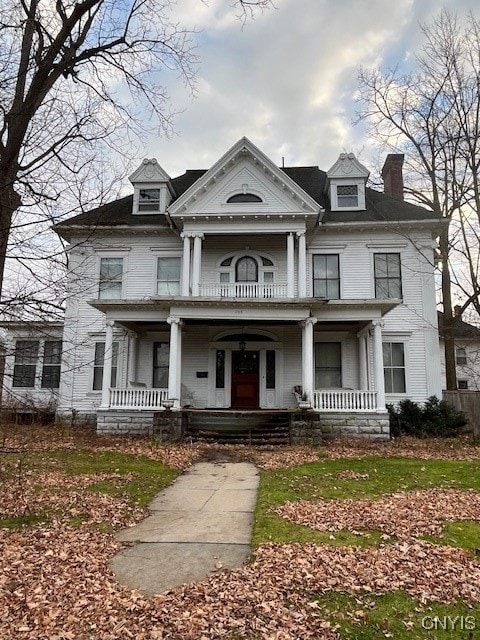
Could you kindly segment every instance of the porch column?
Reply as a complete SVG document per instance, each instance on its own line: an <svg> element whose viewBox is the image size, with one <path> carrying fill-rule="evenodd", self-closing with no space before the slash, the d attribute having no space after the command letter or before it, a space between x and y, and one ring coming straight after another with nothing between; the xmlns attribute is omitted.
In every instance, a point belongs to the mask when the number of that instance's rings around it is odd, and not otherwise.
<svg viewBox="0 0 480 640"><path fill-rule="evenodd" d="M287 297L292 298L294 297L294 257L294 236L292 232L287 235Z"/></svg>
<svg viewBox="0 0 480 640"><path fill-rule="evenodd" d="M190 235L186 233L182 233L181 236L183 239L183 246L182 269L182 277L181 296L189 296L190 290Z"/></svg>
<svg viewBox="0 0 480 640"><path fill-rule="evenodd" d="M359 344L359 374L360 390L368 390L367 377L367 370L366 347L366 336L363 332L358 334Z"/></svg>
<svg viewBox="0 0 480 640"><path fill-rule="evenodd" d="M297 232L298 242L298 294L300 298L305 298L307 294L307 283L306 260L306 237L305 232Z"/></svg>
<svg viewBox="0 0 480 640"><path fill-rule="evenodd" d="M374 367L375 387L377 394L377 409L385 411L386 410L385 403L385 389L384 376L383 357L382 334L383 321L379 320L373 320L372 324L374 331Z"/></svg>
<svg viewBox="0 0 480 640"><path fill-rule="evenodd" d="M192 272L192 296L199 296L199 289L201 274L202 241L204 237L204 233L196 233L194 236L193 259Z"/></svg>
<svg viewBox="0 0 480 640"><path fill-rule="evenodd" d="M113 345L113 333L114 321L108 320L106 322L105 342L104 355L103 368L102 387L101 408L106 409L110 406L110 394L109 392L111 384L112 359Z"/></svg>
<svg viewBox="0 0 480 640"><path fill-rule="evenodd" d="M300 323L302 327L302 392L307 394L307 400L311 402L313 401L314 382L314 351L313 328L317 321L316 317L311 317L304 320Z"/></svg>
<svg viewBox="0 0 480 640"><path fill-rule="evenodd" d="M166 318L171 327L170 334L169 366L168 383L168 398L175 400L174 407L180 407L180 384L179 384L181 373L181 339L180 335L182 320L178 317L172 317Z"/></svg>
<svg viewBox="0 0 480 640"><path fill-rule="evenodd" d="M138 339L138 335L134 332L129 332L129 351L128 374L128 378L127 383L131 381L135 382L137 379L137 357Z"/></svg>

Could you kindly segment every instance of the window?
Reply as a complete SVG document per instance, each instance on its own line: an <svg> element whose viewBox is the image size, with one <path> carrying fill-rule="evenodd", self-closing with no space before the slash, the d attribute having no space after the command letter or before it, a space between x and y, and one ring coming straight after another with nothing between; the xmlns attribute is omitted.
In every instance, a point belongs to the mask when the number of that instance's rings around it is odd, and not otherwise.
<svg viewBox="0 0 480 640"><path fill-rule="evenodd" d="M259 203L263 202L261 198L255 194L249 193L240 193L232 196L228 198L227 203L250 203L254 202L255 203Z"/></svg>
<svg viewBox="0 0 480 640"><path fill-rule="evenodd" d="M94 371L93 384L93 390L102 390L103 382L104 359L105 353L105 343L95 343ZM115 388L117 377L118 349L118 342L114 342L112 348L112 362L110 386Z"/></svg>
<svg viewBox="0 0 480 640"><path fill-rule="evenodd" d="M60 382L60 368L61 364L62 342L60 341L46 341L44 345L44 355L42 373L41 387L44 388L55 389L59 388Z"/></svg>
<svg viewBox="0 0 480 640"><path fill-rule="evenodd" d="M461 390L468 390L468 380L461 380L459 379L457 383L458 389Z"/></svg>
<svg viewBox="0 0 480 640"><path fill-rule="evenodd" d="M384 367L385 393L406 393L405 370L404 343L383 342L383 363Z"/></svg>
<svg viewBox="0 0 480 640"><path fill-rule="evenodd" d="M120 299L122 295L123 263L123 258L115 257L110 258L101 258L100 267L100 273L99 296L100 299Z"/></svg>
<svg viewBox="0 0 480 640"><path fill-rule="evenodd" d="M334 388L338 388L342 386L341 353L341 342L317 342L315 345L315 386L317 389Z"/></svg>
<svg viewBox="0 0 480 640"><path fill-rule="evenodd" d="M317 254L313 256L313 293L314 297L332 299L340 299L340 293L339 257L340 256L331 254Z"/></svg>
<svg viewBox="0 0 480 640"><path fill-rule="evenodd" d="M225 350L216 350L216 362L215 381L216 379L215 385L216 389L225 389Z"/></svg>
<svg viewBox="0 0 480 640"><path fill-rule="evenodd" d="M456 364L459 365L466 365L467 363L467 357L466 350L465 348L457 347L456 350Z"/></svg>
<svg viewBox="0 0 480 640"><path fill-rule="evenodd" d="M379 253L374 255L375 298L379 299L398 298L402 298L401 273L400 253Z"/></svg>
<svg viewBox="0 0 480 640"><path fill-rule="evenodd" d="M359 203L358 196L358 185L337 185L337 206L340 208L354 208L358 207Z"/></svg>
<svg viewBox="0 0 480 640"><path fill-rule="evenodd" d="M138 211L141 212L158 212L160 209L160 188L150 188L146 189L139 189L139 198Z"/></svg>
<svg viewBox="0 0 480 640"><path fill-rule="evenodd" d="M258 264L256 260L250 256L244 256L237 261L235 269L236 282L258 282Z"/></svg>
<svg viewBox="0 0 480 640"><path fill-rule="evenodd" d="M39 350L39 342L28 340L17 340L15 347L14 372L12 386L20 388L34 388L35 384L36 368Z"/></svg>
<svg viewBox="0 0 480 640"><path fill-rule="evenodd" d="M276 354L275 350L266 350L266 389L275 389L276 383Z"/></svg>
<svg viewBox="0 0 480 640"><path fill-rule="evenodd" d="M153 388L168 388L169 355L170 351L168 342L154 342L153 367Z"/></svg>
<svg viewBox="0 0 480 640"><path fill-rule="evenodd" d="M181 261L181 257L159 257L157 264L157 295L164 295L171 296L180 294L180 283Z"/></svg>

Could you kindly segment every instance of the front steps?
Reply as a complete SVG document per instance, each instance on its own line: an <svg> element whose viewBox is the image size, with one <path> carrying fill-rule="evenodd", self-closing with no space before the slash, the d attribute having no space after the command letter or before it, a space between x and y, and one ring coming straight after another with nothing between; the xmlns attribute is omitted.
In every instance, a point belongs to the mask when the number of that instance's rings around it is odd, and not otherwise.
<svg viewBox="0 0 480 640"><path fill-rule="evenodd" d="M210 411L184 410L184 439L196 442L211 442L225 444L263 445L281 445L290 444L290 413L281 411L250 411L246 410Z"/></svg>

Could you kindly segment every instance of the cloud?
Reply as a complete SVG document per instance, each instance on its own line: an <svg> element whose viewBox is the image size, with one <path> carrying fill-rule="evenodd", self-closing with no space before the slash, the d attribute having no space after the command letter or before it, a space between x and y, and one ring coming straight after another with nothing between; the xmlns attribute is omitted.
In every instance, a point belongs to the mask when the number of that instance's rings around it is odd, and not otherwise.
<svg viewBox="0 0 480 640"><path fill-rule="evenodd" d="M188 27L201 29L198 38L201 61L196 98L192 101L188 93L177 81L168 87L174 106L185 110L176 119L176 135L171 139L151 139L144 155L154 155L171 175L177 175L187 168L209 168L241 135L246 135L279 165L284 155L286 165L319 164L323 169L331 166L341 152L346 150L361 151L368 157L368 145L361 127L353 127L358 65L377 66L407 60L420 38L419 21L427 20L439 8L434 1L399 0L395 3L373 0L276 0L277 9L259 14L243 28L229 0L209 0L208 4L195 0L182 0L178 6L178 16ZM445 6L460 7L461 1L447 1Z"/></svg>

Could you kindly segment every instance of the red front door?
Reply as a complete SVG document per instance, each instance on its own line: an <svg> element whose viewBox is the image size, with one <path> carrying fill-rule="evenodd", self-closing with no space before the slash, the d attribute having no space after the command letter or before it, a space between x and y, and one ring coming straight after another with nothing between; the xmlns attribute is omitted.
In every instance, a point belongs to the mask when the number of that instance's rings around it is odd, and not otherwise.
<svg viewBox="0 0 480 640"><path fill-rule="evenodd" d="M232 391L231 408L255 409L259 407L259 351L232 351Z"/></svg>

